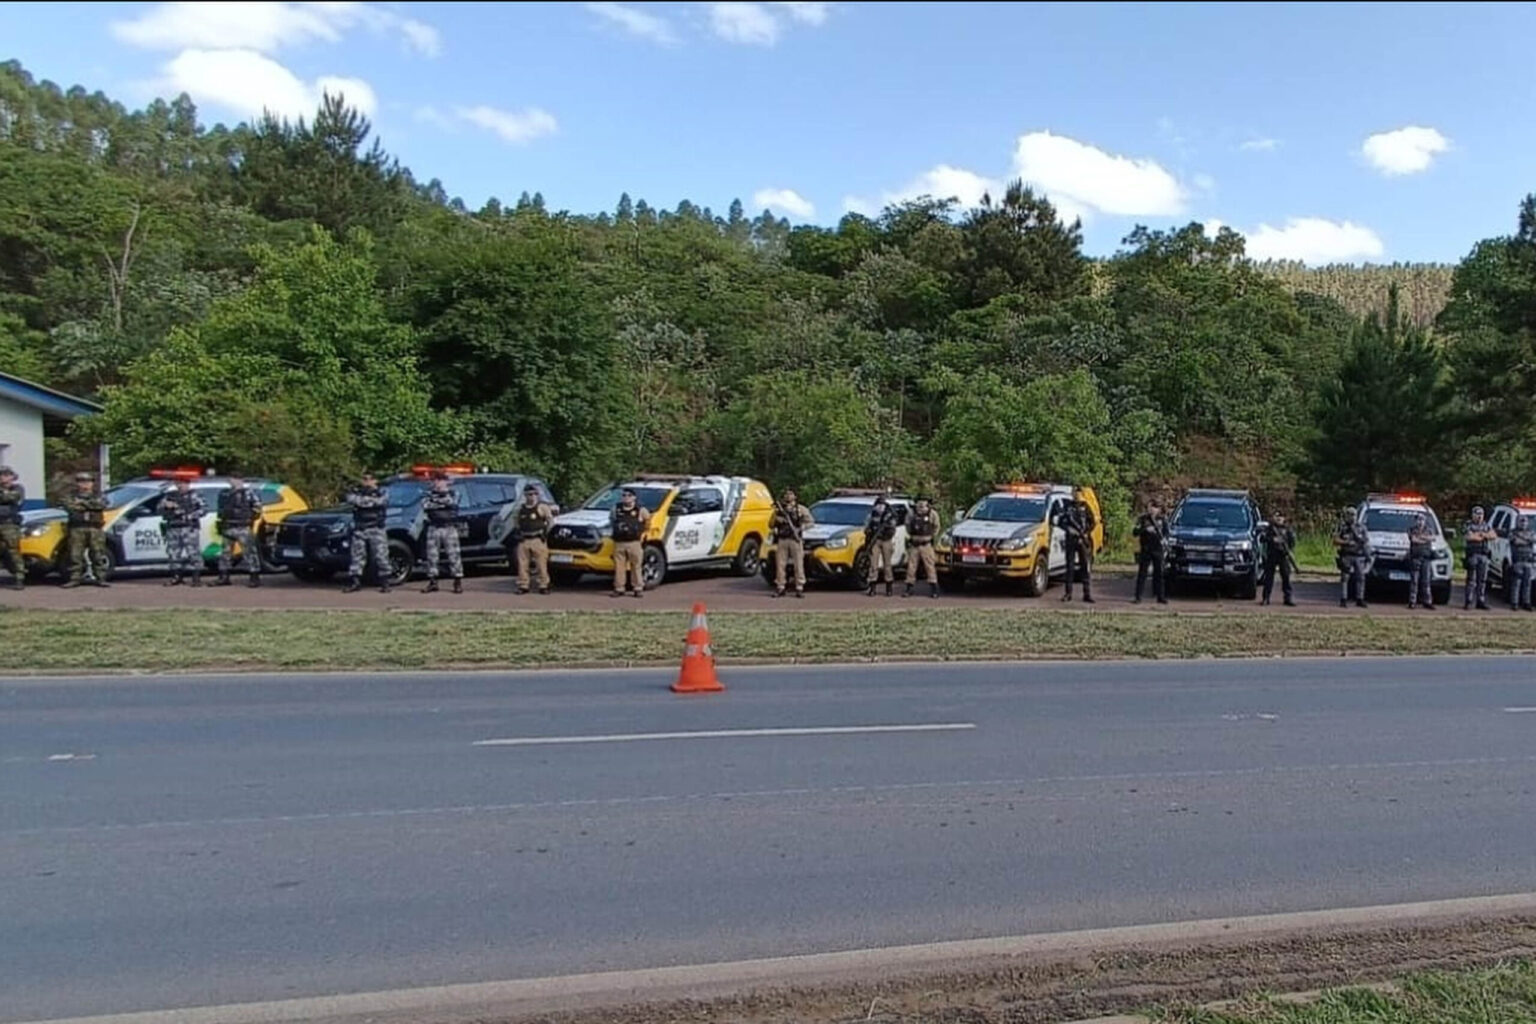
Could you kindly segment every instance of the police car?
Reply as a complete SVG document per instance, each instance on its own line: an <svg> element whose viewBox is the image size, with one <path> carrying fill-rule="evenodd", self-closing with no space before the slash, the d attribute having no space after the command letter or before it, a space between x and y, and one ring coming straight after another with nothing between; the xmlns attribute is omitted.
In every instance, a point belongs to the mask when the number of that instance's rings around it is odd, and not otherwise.
<svg viewBox="0 0 1536 1024"><path fill-rule="evenodd" d="M1536 529L1536 497L1521 497L1495 506L1489 522L1498 536L1490 546L1490 575L1496 578L1506 597L1510 597L1511 564L1509 536L1522 516L1528 517L1532 526Z"/></svg>
<svg viewBox="0 0 1536 1024"><path fill-rule="evenodd" d="M1103 516L1093 488L1051 483L1019 483L1007 485L984 497L941 533L934 546L940 584L953 590L968 580L1007 580L1021 582L1027 596L1042 596L1048 588L1051 579L1065 575L1066 557L1062 531L1052 526L1056 516L1077 494L1086 502L1093 517L1092 545L1095 556L1104 545Z"/></svg>
<svg viewBox="0 0 1536 1024"><path fill-rule="evenodd" d="M1373 554L1367 574L1367 589L1376 592L1389 588L1407 588L1411 580L1408 535L1416 517L1422 514L1435 537L1431 570L1431 595L1436 604L1449 603L1454 572L1454 555L1445 538L1440 520L1423 495L1412 493L1372 493L1357 507L1357 520L1364 524Z"/></svg>
<svg viewBox="0 0 1536 1024"><path fill-rule="evenodd" d="M492 473L465 462L446 465L414 465L411 470L378 481L386 496L385 523L391 585L402 585L418 571L425 556L427 523L422 501L436 472L446 472L460 501L457 522L463 564L499 562L507 557L506 541L514 526L515 512L526 485L534 485L543 503L556 504L548 485L540 478L513 473ZM291 568L298 579L314 582L323 581L350 568L353 513L350 505L340 505L293 515L278 529L273 552L276 561Z"/></svg>
<svg viewBox="0 0 1536 1024"><path fill-rule="evenodd" d="M207 510L201 522L199 544L205 560L211 565L218 557L223 543L215 528L219 498L229 489L229 477L212 475L199 468L152 469L148 476L132 479L106 492L107 510L104 519L109 571L115 574L148 571L168 571L169 560L159 503L179 477L191 481L191 490L203 498ZM23 514L23 553L32 575L43 576L51 571L68 572L67 515L62 509L48 508ZM281 567L272 560L270 547L272 532L287 516L309 508L304 499L292 488L275 481L253 477L245 481L261 498L263 508L254 532L264 568L271 572Z"/></svg>
<svg viewBox="0 0 1536 1024"><path fill-rule="evenodd" d="M803 532L804 563L808 580L837 581L863 587L868 579L871 554L864 528L876 500L883 496L897 516L898 525L893 542L893 564L899 576L906 559L907 534L906 523L912 509L912 499L907 496L890 494L879 489L834 489L828 498L809 506L816 524ZM771 583L775 580L775 554L771 546L763 558L762 576Z"/></svg>
<svg viewBox="0 0 1536 1024"><path fill-rule="evenodd" d="M642 581L647 589L659 586L672 568L722 568L746 577L757 574L774 502L765 484L749 477L652 473L608 484L576 509L555 518L548 539L551 574L559 583L574 583L585 573L611 575L614 566L610 516L626 488L635 491L638 503L652 514L643 538Z"/></svg>

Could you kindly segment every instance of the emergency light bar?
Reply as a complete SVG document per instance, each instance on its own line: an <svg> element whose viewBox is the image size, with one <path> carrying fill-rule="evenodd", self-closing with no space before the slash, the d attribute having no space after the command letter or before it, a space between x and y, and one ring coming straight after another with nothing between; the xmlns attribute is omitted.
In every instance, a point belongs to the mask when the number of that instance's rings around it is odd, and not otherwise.
<svg viewBox="0 0 1536 1024"><path fill-rule="evenodd" d="M1512 503L1516 508L1530 510L1536 510L1536 497L1515 498Z"/></svg>
<svg viewBox="0 0 1536 1024"><path fill-rule="evenodd" d="M205 474L202 469L195 467L181 467L179 468L154 468L149 471L149 477L156 479L178 479L194 480L199 479Z"/></svg>
<svg viewBox="0 0 1536 1024"><path fill-rule="evenodd" d="M999 485L996 489L1004 492L1024 494L1024 493L1033 494L1044 493L1050 489L1048 485L1035 483L1015 482Z"/></svg>
<svg viewBox="0 0 1536 1024"><path fill-rule="evenodd" d="M1408 504L1424 504L1428 501L1424 495L1408 493L1380 493L1368 495L1368 500L1387 501Z"/></svg>
<svg viewBox="0 0 1536 1024"><path fill-rule="evenodd" d="M412 475L423 476L429 476L439 472L455 475L472 475L478 471L472 463L453 463L439 466L435 465L419 464L412 467Z"/></svg>

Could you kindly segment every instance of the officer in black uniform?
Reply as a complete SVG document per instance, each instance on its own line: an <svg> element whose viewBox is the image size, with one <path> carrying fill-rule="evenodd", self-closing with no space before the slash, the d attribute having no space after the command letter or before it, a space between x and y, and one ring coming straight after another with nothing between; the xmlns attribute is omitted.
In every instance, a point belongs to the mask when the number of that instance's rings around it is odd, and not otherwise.
<svg viewBox="0 0 1536 1024"><path fill-rule="evenodd" d="M1167 528L1166 519L1158 503L1152 502L1136 522L1135 535L1138 543L1137 560L1137 573L1133 603L1141 603L1145 583L1150 569L1152 577L1153 593L1158 604L1167 604L1165 576Z"/></svg>
<svg viewBox="0 0 1536 1024"><path fill-rule="evenodd" d="M1292 580L1293 551L1296 543L1295 531L1288 525L1284 512L1277 512L1265 526L1260 536L1264 546L1264 563L1262 589L1262 605L1270 605L1276 571L1281 575L1283 602L1285 606L1294 607Z"/></svg>
<svg viewBox="0 0 1536 1024"><path fill-rule="evenodd" d="M1063 531L1066 566L1065 588L1061 601L1071 601L1073 584L1077 575L1081 577L1084 603L1095 603L1091 593L1091 564L1093 517L1085 502L1079 499L1065 502L1056 519L1056 526Z"/></svg>

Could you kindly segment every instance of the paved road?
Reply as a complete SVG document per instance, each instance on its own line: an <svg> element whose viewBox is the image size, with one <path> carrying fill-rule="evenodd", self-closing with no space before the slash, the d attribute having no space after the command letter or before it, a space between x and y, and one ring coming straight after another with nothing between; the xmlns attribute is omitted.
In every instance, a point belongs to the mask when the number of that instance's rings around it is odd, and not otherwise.
<svg viewBox="0 0 1536 1024"><path fill-rule="evenodd" d="M0 681L0 1021L653 966L1057 930L1536 890L1536 659L1459 658L743 669L728 675L728 693L689 700L666 693L667 672ZM615 736L703 730L756 735L616 740ZM479 740L608 737L583 743L476 745ZM763 733L870 726L941 726L912 731Z"/></svg>
<svg viewBox="0 0 1536 1024"><path fill-rule="evenodd" d="M110 589L61 589L56 585L35 585L20 594L0 586L0 607L63 608L134 608L189 607L305 609L557 610L604 609L684 610L701 600L713 611L787 611L852 610L935 606L928 599L867 598L862 591L831 585L813 587L804 601L774 600L761 579L713 575L675 575L640 602L609 599L607 586L598 577L548 595L516 596L512 579L492 569L470 575L464 594L422 594L423 580L384 595L370 589L343 596L339 584L305 584L286 574L269 575L260 589L164 587L162 577L130 577L116 581ZM1167 609L1251 612L1257 614L1358 614L1358 609L1339 609L1337 584L1313 576L1297 584L1297 609L1281 607L1277 583L1274 605L1263 609L1254 601L1240 601L1209 588L1179 594L1166 609L1147 600L1142 606L1132 605L1133 579L1120 570L1100 571L1095 590L1099 609L1136 610L1154 614ZM1059 606L1060 586L1055 584L1044 599L1032 599L995 587L943 595L942 606L1023 610ZM1409 614L1404 598L1372 603L1373 614ZM1461 615L1459 586L1454 593L1450 614ZM1493 611L1475 615L1511 614L1496 600Z"/></svg>

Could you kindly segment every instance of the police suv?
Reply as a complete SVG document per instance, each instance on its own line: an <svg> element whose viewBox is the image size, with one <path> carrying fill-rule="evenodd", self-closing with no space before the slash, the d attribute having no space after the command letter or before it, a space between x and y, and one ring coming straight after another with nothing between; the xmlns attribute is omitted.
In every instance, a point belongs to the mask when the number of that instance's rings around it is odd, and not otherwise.
<svg viewBox="0 0 1536 1024"><path fill-rule="evenodd" d="M1372 556L1366 579L1367 591L1378 593L1387 588L1407 588L1411 580L1408 536L1416 517L1422 514L1435 537L1431 570L1431 595L1436 604L1449 603L1454 572L1454 555L1445 538L1440 521L1424 496L1410 493L1372 493L1357 507L1357 519L1365 527L1371 548Z"/></svg>
<svg viewBox="0 0 1536 1024"><path fill-rule="evenodd" d="M1511 564L1509 534L1515 529L1520 517L1528 517L1533 527L1536 527L1536 498L1522 497L1495 506L1489 521L1497 536L1490 546L1490 576L1495 577L1506 598L1510 598Z"/></svg>
<svg viewBox="0 0 1536 1024"><path fill-rule="evenodd" d="M836 581L862 587L868 579L871 554L865 527L876 499L883 496L896 515L898 524L893 542L892 564L898 572L905 566L907 535L906 523L912 506L911 497L867 489L834 489L828 498L816 503L809 508L816 524L805 530L803 536L804 563L808 580ZM775 580L774 550L770 547L763 557L762 575L770 584Z"/></svg>
<svg viewBox="0 0 1536 1024"><path fill-rule="evenodd" d="M425 555L427 523L422 501L437 471L447 472L459 501L458 528L464 564L499 562L506 558L506 540L515 527L515 512L526 485L533 484L542 502L555 505L551 491L543 479L522 474L486 472L466 463L443 466L420 465L379 482L387 497L384 528L387 536L391 586L404 584L416 572ZM277 530L273 553L275 561L290 568L299 580L322 581L350 568L353 515L350 505L342 505L288 516Z"/></svg>
<svg viewBox="0 0 1536 1024"><path fill-rule="evenodd" d="M1093 489L1060 484L1025 483L1006 485L983 498L941 533L934 546L940 584L949 589L959 588L968 580L1006 580L1022 582L1027 596L1043 596L1052 578L1065 575L1066 559L1063 533L1052 525L1058 512L1078 493L1088 505L1094 519L1093 548L1095 556L1103 547L1103 516Z"/></svg>
<svg viewBox="0 0 1536 1024"><path fill-rule="evenodd" d="M1257 503L1247 490L1195 488L1187 491L1169 517L1166 573L1170 587L1177 582L1208 582L1232 586L1240 599L1251 600L1256 596L1261 552L1261 532L1264 525Z"/></svg>

